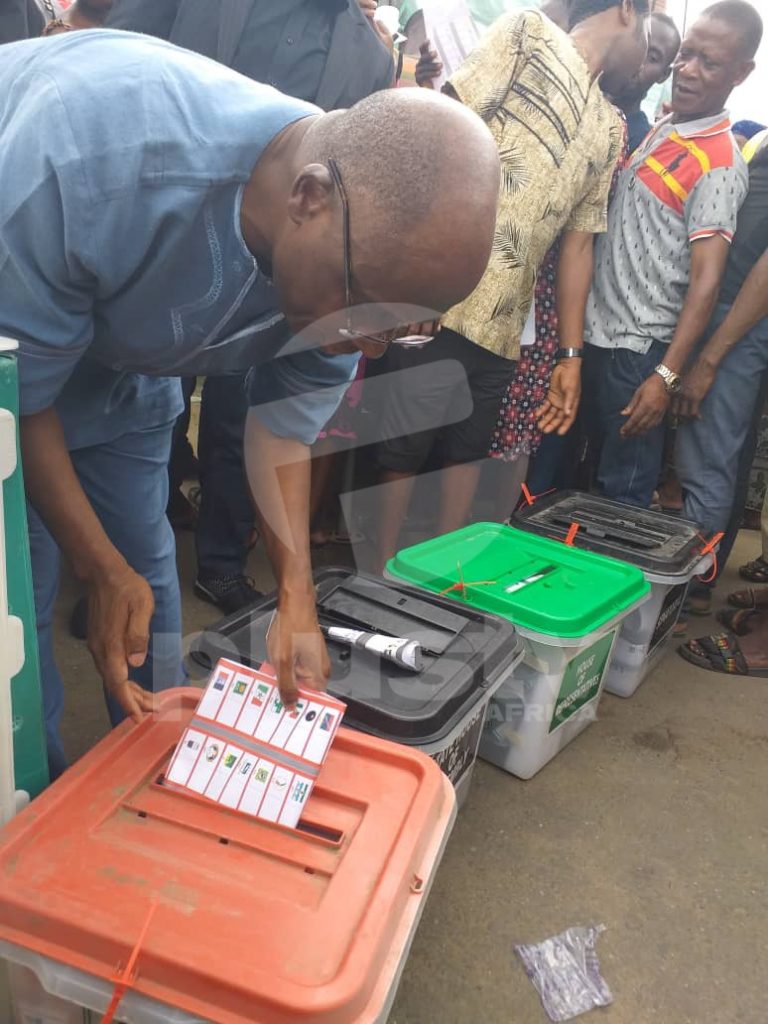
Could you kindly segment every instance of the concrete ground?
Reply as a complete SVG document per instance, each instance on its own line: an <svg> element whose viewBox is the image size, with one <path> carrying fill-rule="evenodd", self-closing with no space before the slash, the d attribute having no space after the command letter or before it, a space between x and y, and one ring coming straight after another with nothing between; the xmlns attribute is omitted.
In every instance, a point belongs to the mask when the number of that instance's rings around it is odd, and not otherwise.
<svg viewBox="0 0 768 1024"><path fill-rule="evenodd" d="M768 680L734 678L698 671L672 652L631 700L604 696L596 722L528 783L479 762L470 796L453 833L407 963L390 1024L538 1024L547 1018L513 951L515 943L539 941L575 924L603 923L607 929L597 945L602 971L614 994L613 1006L583 1019L618 1024L763 1024L768 1018L765 992L768 849L768 728L766 714ZM108 727L100 689L84 645L67 637L65 625L74 590L66 582L61 595L58 654L68 693L63 733L70 756L75 759L103 736ZM179 552L187 631L201 628L216 617L215 611L192 596L193 552L190 535L180 535ZM758 535L744 533L734 554L733 566L755 555ZM713 631L713 620L696 620L694 635ZM737 580L730 570L719 592L723 595ZM258 559L253 568L263 586L269 583Z"/></svg>

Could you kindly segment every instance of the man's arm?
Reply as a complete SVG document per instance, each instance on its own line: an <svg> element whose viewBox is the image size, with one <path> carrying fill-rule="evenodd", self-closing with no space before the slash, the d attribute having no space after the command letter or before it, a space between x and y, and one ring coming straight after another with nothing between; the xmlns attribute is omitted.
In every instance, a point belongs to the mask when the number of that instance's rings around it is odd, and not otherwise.
<svg viewBox="0 0 768 1024"><path fill-rule="evenodd" d="M768 250L754 266L744 282L726 317L703 348L690 370L686 374L681 392L676 401L677 411L680 416L686 418L699 418L700 406L711 387L723 359L759 321L768 315Z"/></svg>
<svg viewBox="0 0 768 1024"><path fill-rule="evenodd" d="M570 230L563 235L557 269L556 284L556 302L558 317L558 334L561 347L582 350L585 311L592 279L593 265L594 234L590 232ZM565 434L571 427L577 414L581 393L581 358L573 357L557 363L553 369L548 396L538 412L539 426L543 433Z"/></svg>
<svg viewBox="0 0 768 1024"><path fill-rule="evenodd" d="M663 359L663 364L677 374L682 373L689 357L706 329L716 306L721 281L729 250L729 240L716 234L691 242L691 269L688 289L672 340ZM621 413L627 418L620 435L627 437L643 434L658 425L664 417L670 405L670 396L660 375L654 372L637 390L630 402Z"/></svg>
<svg viewBox="0 0 768 1024"><path fill-rule="evenodd" d="M96 665L107 689L128 715L139 721L143 712L152 709L152 696L128 679L128 668L141 666L146 658L149 639L149 627L154 605L151 589L145 580L134 572L108 539L76 476L65 442L58 415L52 407L41 412L20 417L20 441L27 491L30 501L70 562L77 577L87 584L89 594L88 643Z"/></svg>
<svg viewBox="0 0 768 1024"><path fill-rule="evenodd" d="M286 703L295 703L298 685L323 690L331 668L317 621L309 542L309 501L311 470L310 446L335 411L356 372L359 355L331 356L317 349L308 349L264 363L253 370L248 385L250 406L245 435L245 461L250 485L261 523L265 543L278 587L278 607L268 638L269 656L276 670L281 693Z"/></svg>
<svg viewBox="0 0 768 1024"><path fill-rule="evenodd" d="M278 609L269 631L268 646L270 659L277 673L283 700L290 705L296 704L298 686L323 689L330 673L330 663L317 620L309 541L309 511L311 460L308 446L296 440L275 436L251 410L246 422L245 459L249 482L259 517L262 534L278 587Z"/></svg>

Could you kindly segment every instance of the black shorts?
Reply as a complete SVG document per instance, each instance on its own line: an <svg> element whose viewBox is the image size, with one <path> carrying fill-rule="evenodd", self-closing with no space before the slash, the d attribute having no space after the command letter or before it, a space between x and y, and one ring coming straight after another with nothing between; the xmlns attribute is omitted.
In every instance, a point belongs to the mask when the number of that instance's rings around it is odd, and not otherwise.
<svg viewBox="0 0 768 1024"><path fill-rule="evenodd" d="M450 329L443 328L432 342L420 349L392 346L387 354L387 372L393 375L381 413L380 436L385 439L378 445L378 461L382 468L398 472L417 472L425 462L439 434L445 461L449 463L473 462L487 456L502 402L517 364L490 352Z"/></svg>

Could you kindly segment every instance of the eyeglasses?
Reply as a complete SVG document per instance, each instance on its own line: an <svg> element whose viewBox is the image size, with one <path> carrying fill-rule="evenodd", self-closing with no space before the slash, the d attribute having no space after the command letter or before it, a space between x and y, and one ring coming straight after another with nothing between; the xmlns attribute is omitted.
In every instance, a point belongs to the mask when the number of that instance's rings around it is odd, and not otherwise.
<svg viewBox="0 0 768 1024"><path fill-rule="evenodd" d="M342 208L342 219L344 254L345 304L347 323L346 327L338 329L338 334L345 340L363 339L375 344L384 346L395 345L406 347L421 347L433 339L433 335L407 334L407 327L396 328L376 335L367 334L353 327L351 321L352 297L352 274L350 220L348 199L337 163L332 159L328 159L328 165L335 187L338 192Z"/></svg>

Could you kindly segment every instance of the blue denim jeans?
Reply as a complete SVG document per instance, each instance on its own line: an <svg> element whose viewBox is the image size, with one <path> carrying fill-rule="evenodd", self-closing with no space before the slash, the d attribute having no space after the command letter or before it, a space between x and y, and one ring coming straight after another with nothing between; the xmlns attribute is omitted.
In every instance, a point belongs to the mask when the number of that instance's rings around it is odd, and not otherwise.
<svg viewBox="0 0 768 1024"><path fill-rule="evenodd" d="M244 432L248 406L244 374L206 378L202 391L198 448L201 498L196 538L199 577L244 574L255 515L244 466Z"/></svg>
<svg viewBox="0 0 768 1024"><path fill-rule="evenodd" d="M665 422L639 436L623 439L619 433L627 418L621 414L638 388L653 372L656 366L663 361L668 346L660 342L652 342L649 352L642 354L626 349L604 349L588 344L585 349L584 382L582 401L590 435L600 453L597 476L598 487L605 497L633 506L649 508L658 482L663 457Z"/></svg>
<svg viewBox="0 0 768 1024"><path fill-rule="evenodd" d="M681 424L678 430L676 454L677 473L684 492L684 516L701 524L707 536L727 530L736 497L740 457L750 431L763 378L768 366L768 317L759 322L722 361L713 384L701 406L701 418ZM726 305L719 305L711 326L712 331L722 322L730 307Z"/></svg>
<svg viewBox="0 0 768 1024"><path fill-rule="evenodd" d="M181 611L174 536L165 514L168 494L167 467L174 422L124 435L109 443L72 451L70 455L81 484L111 542L134 569L150 582L155 600L149 655L143 667L131 671L131 677L146 689L155 691L183 683L184 677L181 661ZM29 533L36 608L43 702L50 771L54 779L68 766L58 732L64 701L64 686L54 658L52 630L60 573L60 553L57 544L33 508L28 506ZM113 726L124 717L121 709L110 699L106 700Z"/></svg>

